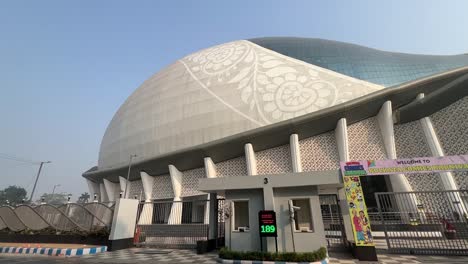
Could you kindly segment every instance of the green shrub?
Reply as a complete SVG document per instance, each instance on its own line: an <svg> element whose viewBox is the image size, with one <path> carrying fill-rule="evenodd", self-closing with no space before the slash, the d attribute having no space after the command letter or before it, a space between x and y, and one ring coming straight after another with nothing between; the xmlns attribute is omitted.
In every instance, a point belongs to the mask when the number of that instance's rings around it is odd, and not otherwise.
<svg viewBox="0 0 468 264"><path fill-rule="evenodd" d="M222 248L219 253L219 257L223 259L242 260L257 260L274 261L297 262L312 262L321 260L326 258L327 254L326 248L322 247L314 252L299 253L289 252L277 253L250 251L245 252L241 251L233 251L226 248Z"/></svg>

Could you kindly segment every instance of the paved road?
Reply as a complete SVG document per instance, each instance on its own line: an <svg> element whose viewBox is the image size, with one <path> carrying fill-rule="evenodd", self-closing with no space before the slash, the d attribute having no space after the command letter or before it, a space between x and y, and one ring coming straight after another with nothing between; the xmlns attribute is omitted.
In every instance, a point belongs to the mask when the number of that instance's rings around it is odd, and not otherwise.
<svg viewBox="0 0 468 264"><path fill-rule="evenodd" d="M197 263L201 264L216 263L216 259L217 255L213 253L201 255L197 255L195 252L188 250L179 250L137 249L130 249L104 253L80 257L72 257L68 258L60 257L36 256L20 255L0 254L0 264L53 264L58 263L81 264L108 264L112 263L119 264L155 264L162 263L166 264L175 263ZM468 257L423 256L401 255L389 255L379 254L380 263L389 264L405 264L428 263L437 264L441 263L448 264L455 264L468 263ZM349 255L331 253L330 264L347 264L364 263L351 259Z"/></svg>

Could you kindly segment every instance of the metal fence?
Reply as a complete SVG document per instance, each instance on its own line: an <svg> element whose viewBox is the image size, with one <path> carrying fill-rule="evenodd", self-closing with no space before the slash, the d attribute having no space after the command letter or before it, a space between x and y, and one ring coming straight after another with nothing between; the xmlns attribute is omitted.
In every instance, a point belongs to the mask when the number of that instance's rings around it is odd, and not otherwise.
<svg viewBox="0 0 468 264"><path fill-rule="evenodd" d="M375 193L376 200L378 205L379 215L370 220L375 224L379 224L383 226L386 240L389 252L413 254L468 255L468 216L467 211L468 205L467 201L468 195L468 190L461 190L457 191L436 191L393 193Z"/></svg>
<svg viewBox="0 0 468 264"><path fill-rule="evenodd" d="M8 229L12 231L35 230L40 230L48 228L52 228L58 231L70 231L74 230L83 231L93 231L105 228L110 229L113 215L113 208L106 204L98 203L81 204L71 203L56 206L48 204L43 204L36 206L24 205L20 205L14 208L9 206L0 206L0 230Z"/></svg>
<svg viewBox="0 0 468 264"><path fill-rule="evenodd" d="M135 242L140 245L173 248L195 248L197 241L209 239L209 207L210 200L193 200L191 201L162 201L142 202L139 207L137 219L136 237ZM224 224L218 220L217 237L224 236ZM218 206L222 205L223 201L217 200Z"/></svg>
<svg viewBox="0 0 468 264"><path fill-rule="evenodd" d="M327 195L319 195L319 200L321 208L321 212L327 244L327 248L330 250L339 250L344 249L345 243L345 235L342 215L337 195L333 194Z"/></svg>

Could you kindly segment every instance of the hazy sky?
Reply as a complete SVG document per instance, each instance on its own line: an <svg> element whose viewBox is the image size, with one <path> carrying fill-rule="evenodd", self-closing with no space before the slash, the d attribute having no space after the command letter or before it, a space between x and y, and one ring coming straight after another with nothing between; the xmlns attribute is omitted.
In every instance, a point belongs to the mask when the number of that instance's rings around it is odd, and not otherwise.
<svg viewBox="0 0 468 264"><path fill-rule="evenodd" d="M323 38L354 43L390 51L430 54L455 54L468 52L468 1L394 1L311 1L242 1L238 0L226 1L115 1L62 1L42 1L1 0L0 8L0 156L10 155L29 160L52 160L51 164L45 166L38 187L38 193L51 192L54 184L61 184L57 192L72 192L75 197L88 189L81 173L97 164L100 141L108 124L120 105L143 81L163 67L192 52L228 41L265 36L293 36ZM0 158L0 190L9 185L20 185L31 191L38 166Z"/></svg>

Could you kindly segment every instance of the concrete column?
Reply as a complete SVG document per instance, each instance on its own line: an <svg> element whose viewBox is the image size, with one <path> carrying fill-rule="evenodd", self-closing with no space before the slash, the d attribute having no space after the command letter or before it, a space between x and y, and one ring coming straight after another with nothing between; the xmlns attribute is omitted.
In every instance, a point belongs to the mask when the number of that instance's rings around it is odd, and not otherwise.
<svg viewBox="0 0 468 264"><path fill-rule="evenodd" d="M431 152L432 156L438 157L445 156L443 149L433 126L432 121L429 117L425 117L419 120L427 143ZM439 175L442 183L445 190L459 190L453 176L452 172L440 172ZM424 94L419 94L416 99L420 99L424 98Z"/></svg>
<svg viewBox="0 0 468 264"><path fill-rule="evenodd" d="M169 171L173 190L174 196L174 201L172 205L171 210L168 221L168 224L181 224L182 212L182 204L180 196L181 196L182 180L182 173L173 165L169 165Z"/></svg>
<svg viewBox="0 0 468 264"><path fill-rule="evenodd" d="M207 209L208 213L208 223L205 222L205 224L209 224L209 239L216 239L218 234L218 202L216 198L216 194L211 194L209 195L210 199L209 200Z"/></svg>
<svg viewBox="0 0 468 264"><path fill-rule="evenodd" d="M431 152L431 155L437 157L445 156L439 140L433 126L431 119L428 117L423 117L420 121L426 140ZM439 176L445 190L458 190L457 185L453 177L453 172L438 172Z"/></svg>
<svg viewBox="0 0 468 264"><path fill-rule="evenodd" d="M111 202L115 202L116 198L119 194L116 193L116 190L119 190L120 188L118 185L118 184L108 181L110 180L104 179L103 180L104 186L107 194L108 196L108 200Z"/></svg>
<svg viewBox="0 0 468 264"><path fill-rule="evenodd" d="M90 197L91 201L94 200L94 195L96 194L98 197L98 201L100 198L100 191L99 184L88 179L86 180L87 182L90 193Z"/></svg>
<svg viewBox="0 0 468 264"><path fill-rule="evenodd" d="M419 120L427 143L431 152L431 155L437 157L445 156L443 149L432 123L431 117L425 117ZM444 190L458 190L458 187L453 176L453 172L438 172L439 176L443 186ZM455 192L446 196L452 202L451 206L452 206L454 210L462 214L460 215L466 214L467 210L464 205L461 198L459 193ZM424 94L420 94L417 96L417 100L424 98Z"/></svg>
<svg viewBox="0 0 468 264"><path fill-rule="evenodd" d="M335 135L339 157L340 161L344 162L349 161L349 147L347 129L347 121L345 118L341 118L337 123L335 130ZM345 230L345 233L347 241L354 241L354 235L352 230L351 219L349 213L348 205L344 188L338 190L339 203L343 217L343 222Z"/></svg>
<svg viewBox="0 0 468 264"><path fill-rule="evenodd" d="M108 196L105 189L104 183L99 183L100 197L99 201L102 202L108 202L109 200Z"/></svg>
<svg viewBox="0 0 468 264"><path fill-rule="evenodd" d="M335 135L338 151L340 161L349 161L349 149L347 129L347 122L346 118L341 118L337 123L337 125L335 129Z"/></svg>
<svg viewBox="0 0 468 264"><path fill-rule="evenodd" d="M217 177L216 165L214 163L210 157L205 157L204 160L205 174L207 178L213 178Z"/></svg>
<svg viewBox="0 0 468 264"><path fill-rule="evenodd" d="M154 177L151 176L146 173L147 172L141 171L140 174L142 181L143 188L145 197L145 202L147 202L151 201L152 197L152 193L154 180Z"/></svg>
<svg viewBox="0 0 468 264"><path fill-rule="evenodd" d="M205 172L206 178L216 178L217 176L216 167L214 163L210 157L206 157L204 158L204 162ZM204 223L206 224L210 224L210 212L214 212L211 204L213 200L217 200L217 196L216 193L210 193L208 196L208 200L206 204L205 209ZM218 228L214 229L214 225L215 223L217 227L217 220L216 218L216 223L212 222L211 223L209 232L210 236L214 233L217 229Z"/></svg>
<svg viewBox="0 0 468 264"><path fill-rule="evenodd" d="M245 151L245 156L247 169L247 173L249 176L256 175L257 175L257 166L255 154L252 144L248 143L247 145L246 143L244 147Z"/></svg>
<svg viewBox="0 0 468 264"><path fill-rule="evenodd" d="M129 196L130 185L131 183L126 180L127 179L121 176L119 176L120 192L124 193L126 188L127 184L129 184L127 191L127 194L126 192L125 197L121 197L124 198L128 198Z"/></svg>
<svg viewBox="0 0 468 264"><path fill-rule="evenodd" d="M274 195L273 189L270 185L265 185L263 188L264 209L265 210L275 210ZM265 243L264 244L267 252L275 252L275 241L273 237L267 237L263 238ZM255 230L251 230L251 232L255 232Z"/></svg>
<svg viewBox="0 0 468 264"><path fill-rule="evenodd" d="M301 159L300 146L298 136L298 134L292 134L290 137L290 148L292 163L292 168L294 173L302 172L302 166Z"/></svg>
<svg viewBox="0 0 468 264"><path fill-rule="evenodd" d="M394 131L392 109L391 101L386 101L382 106L377 116L378 123L386 152L387 159L397 159ZM409 194L410 199L406 200L401 197L396 197L396 204L401 212L409 212L403 215L407 221L410 221L416 217L423 219L424 215L419 214L417 207L418 202L416 194ZM387 176L391 184L393 192L413 192L412 188L408 180L404 174L393 174Z"/></svg>
<svg viewBox="0 0 468 264"><path fill-rule="evenodd" d="M391 101L386 101L381 108L377 116L377 119L383 141L386 152L387 159L396 159L397 157L395 143L394 130L392 114L392 108ZM390 180L393 192L413 192L412 188L404 174L396 174L388 176Z"/></svg>
<svg viewBox="0 0 468 264"><path fill-rule="evenodd" d="M153 212L153 204L151 200L152 196L152 193L154 178L143 171L140 171L140 176L142 180L143 190L145 199L138 223L139 224L152 224Z"/></svg>
<svg viewBox="0 0 468 264"><path fill-rule="evenodd" d="M169 172L171 180L172 187L174 195L174 197L176 197L180 198L181 194L182 182L182 173L173 165L169 165Z"/></svg>

